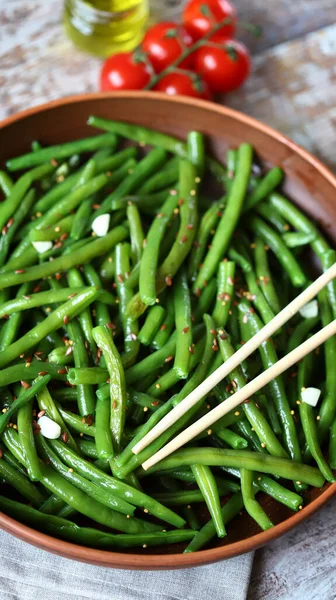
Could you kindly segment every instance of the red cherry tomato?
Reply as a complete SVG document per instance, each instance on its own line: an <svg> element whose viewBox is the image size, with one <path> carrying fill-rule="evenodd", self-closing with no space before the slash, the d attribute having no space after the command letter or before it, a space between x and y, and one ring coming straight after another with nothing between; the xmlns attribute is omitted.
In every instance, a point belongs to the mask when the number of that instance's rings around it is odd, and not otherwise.
<svg viewBox="0 0 336 600"><path fill-rule="evenodd" d="M160 73L180 56L185 46L190 46L192 43L192 38L183 27L179 26L173 22L161 22L150 28L147 32L142 43L142 50L147 53L156 73ZM180 68L188 68L192 61L190 56L180 63Z"/></svg>
<svg viewBox="0 0 336 600"><path fill-rule="evenodd" d="M184 95L198 98L211 99L211 95L207 85L202 80L194 81L191 75L180 73L169 73L160 80L155 87L154 90L164 92L170 95Z"/></svg>
<svg viewBox="0 0 336 600"><path fill-rule="evenodd" d="M213 22L219 22L231 17L232 22L225 25L216 32L210 39L216 41L218 36L229 38L233 38L236 27L236 11L233 5L227 0L190 0L186 6L183 13L183 23L185 28L195 41L201 38L213 27Z"/></svg>
<svg viewBox="0 0 336 600"><path fill-rule="evenodd" d="M239 88L247 78L250 72L251 65L251 61L249 52L245 45L234 40L224 40L222 47L205 46L196 51L194 62L194 70L201 75L202 79L208 84L209 88L212 92L229 92Z"/></svg>
<svg viewBox="0 0 336 600"><path fill-rule="evenodd" d="M150 79L150 72L146 64L139 59L133 56L132 53L120 53L107 58L103 65L100 76L100 90L105 91L132 90L141 90L147 85Z"/></svg>

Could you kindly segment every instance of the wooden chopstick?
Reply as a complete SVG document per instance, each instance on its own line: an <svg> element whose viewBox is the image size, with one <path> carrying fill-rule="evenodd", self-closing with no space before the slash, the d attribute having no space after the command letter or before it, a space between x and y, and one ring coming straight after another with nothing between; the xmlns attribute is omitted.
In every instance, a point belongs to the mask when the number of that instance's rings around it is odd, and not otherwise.
<svg viewBox="0 0 336 600"><path fill-rule="evenodd" d="M291 318L308 302L313 298L332 280L336 277L336 262L331 267L318 278L298 296L290 303L222 365L216 370L171 411L139 442L134 446L132 450L134 454L138 454L174 423L202 398L207 394L234 369L239 365L267 339L273 335L277 330ZM207 415L208 417L213 411Z"/></svg>
<svg viewBox="0 0 336 600"><path fill-rule="evenodd" d="M188 442L209 427L219 419L253 395L272 380L281 374L336 333L336 319L329 324L266 370L225 401L213 409L174 438L160 450L141 465L146 470ZM198 388L193 391L196 392Z"/></svg>

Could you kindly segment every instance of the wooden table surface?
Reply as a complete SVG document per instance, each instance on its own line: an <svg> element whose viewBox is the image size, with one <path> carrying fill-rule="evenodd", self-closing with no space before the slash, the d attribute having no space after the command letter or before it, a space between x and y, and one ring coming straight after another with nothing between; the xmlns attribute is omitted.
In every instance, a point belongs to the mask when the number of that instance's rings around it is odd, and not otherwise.
<svg viewBox="0 0 336 600"><path fill-rule="evenodd" d="M242 35L254 53L253 74L242 90L225 98L225 104L252 115L280 130L317 155L332 168L336 169L336 0L235 0L241 18L262 25L264 29L263 36L258 40ZM0 0L0 118L34 105L66 95L97 90L99 60L79 53L64 36L60 23L62 2L46 2L42 0ZM256 552L248 600L336 600L335 508L336 499L311 519L287 535ZM161 18L178 15L183 1L157 1L153 5L153 12Z"/></svg>

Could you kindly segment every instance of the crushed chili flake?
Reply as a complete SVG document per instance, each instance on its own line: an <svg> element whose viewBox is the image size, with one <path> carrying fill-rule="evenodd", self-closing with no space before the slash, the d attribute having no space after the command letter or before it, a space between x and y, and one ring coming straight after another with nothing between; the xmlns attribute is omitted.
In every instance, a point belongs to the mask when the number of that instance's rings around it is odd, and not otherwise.
<svg viewBox="0 0 336 600"><path fill-rule="evenodd" d="M183 335L184 334L188 333L189 329L189 327L185 327L182 331Z"/></svg>
<svg viewBox="0 0 336 600"><path fill-rule="evenodd" d="M26 388L24 389L28 389L30 388L30 384L27 382L23 380L21 380L21 383L20 381L22 387Z"/></svg>
<svg viewBox="0 0 336 600"><path fill-rule="evenodd" d="M167 286L171 286L173 282L172 283L172 278L170 276L166 276L165 278L165 282Z"/></svg>
<svg viewBox="0 0 336 600"><path fill-rule="evenodd" d="M164 331L167 327L167 324L163 324L162 326L161 324L160 331Z"/></svg>
<svg viewBox="0 0 336 600"><path fill-rule="evenodd" d="M21 274L25 273L25 269L17 269L15 272L15 274Z"/></svg>
<svg viewBox="0 0 336 600"><path fill-rule="evenodd" d="M65 315L63 319L64 324L67 325L69 321L69 319L67 315Z"/></svg>
<svg viewBox="0 0 336 600"><path fill-rule="evenodd" d="M62 439L64 443L67 443L69 439L69 436L67 432L63 432L61 436L61 440Z"/></svg>

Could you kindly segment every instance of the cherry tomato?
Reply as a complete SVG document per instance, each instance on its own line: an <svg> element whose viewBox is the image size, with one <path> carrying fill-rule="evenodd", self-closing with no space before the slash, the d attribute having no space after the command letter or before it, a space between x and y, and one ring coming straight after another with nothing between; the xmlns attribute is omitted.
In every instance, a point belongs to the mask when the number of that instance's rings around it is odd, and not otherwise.
<svg viewBox="0 0 336 600"><path fill-rule="evenodd" d="M186 6L183 13L183 23L185 28L195 41L201 39L213 27L213 23L222 21L227 18L231 18L232 22L225 25L216 32L210 39L216 41L219 35L222 40L224 35L227 38L233 38L236 27L236 11L233 5L227 0L190 0Z"/></svg>
<svg viewBox="0 0 336 600"><path fill-rule="evenodd" d="M229 92L239 88L247 78L250 72L251 65L251 61L249 52L245 45L234 40L224 40L222 47L204 46L196 51L194 61L194 70L201 75L202 79L208 84L209 88L212 92Z"/></svg>
<svg viewBox="0 0 336 600"><path fill-rule="evenodd" d="M100 76L100 88L102 91L135 90L141 90L147 85L150 79L150 71L144 62L139 58L133 56L132 53L120 53L107 58L103 65Z"/></svg>
<svg viewBox="0 0 336 600"><path fill-rule="evenodd" d="M166 75L158 82L154 89L154 90L164 92L170 95L184 95L198 98L211 99L211 95L208 88L207 84L200 79L196 82L190 74L174 72Z"/></svg>
<svg viewBox="0 0 336 600"><path fill-rule="evenodd" d="M179 26L173 22L162 22L155 25L148 30L142 43L142 50L147 53L156 73L160 73L180 56L185 46L190 46L192 43L192 38L183 27ZM188 68L192 61L190 56L180 63L180 68Z"/></svg>

